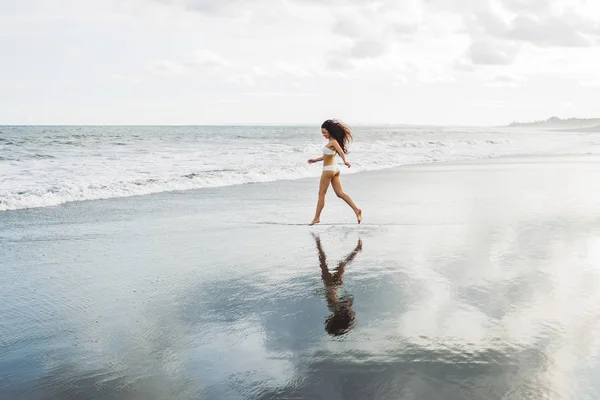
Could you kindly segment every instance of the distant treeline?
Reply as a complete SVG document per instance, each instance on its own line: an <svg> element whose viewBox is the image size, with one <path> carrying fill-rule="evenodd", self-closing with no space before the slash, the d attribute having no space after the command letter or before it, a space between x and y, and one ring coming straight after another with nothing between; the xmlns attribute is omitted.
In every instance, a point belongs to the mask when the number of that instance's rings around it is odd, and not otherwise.
<svg viewBox="0 0 600 400"><path fill-rule="evenodd" d="M551 117L546 120L542 120L530 122L513 122L508 126L513 127L520 127L535 126L540 127L571 128L580 127L578 128L587 127L595 127L600 126L600 118L575 118L563 119L556 117Z"/></svg>

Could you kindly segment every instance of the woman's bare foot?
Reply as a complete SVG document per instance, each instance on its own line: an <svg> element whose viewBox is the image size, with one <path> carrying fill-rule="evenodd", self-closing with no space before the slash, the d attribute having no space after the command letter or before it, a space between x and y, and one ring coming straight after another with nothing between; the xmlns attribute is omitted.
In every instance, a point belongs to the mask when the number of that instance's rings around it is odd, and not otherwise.
<svg viewBox="0 0 600 400"><path fill-rule="evenodd" d="M312 226L312 225L320 223L320 219L315 219L308 225L311 226Z"/></svg>
<svg viewBox="0 0 600 400"><path fill-rule="evenodd" d="M356 213L358 224L360 224L362 220L362 210L360 209L359 208L357 213Z"/></svg>

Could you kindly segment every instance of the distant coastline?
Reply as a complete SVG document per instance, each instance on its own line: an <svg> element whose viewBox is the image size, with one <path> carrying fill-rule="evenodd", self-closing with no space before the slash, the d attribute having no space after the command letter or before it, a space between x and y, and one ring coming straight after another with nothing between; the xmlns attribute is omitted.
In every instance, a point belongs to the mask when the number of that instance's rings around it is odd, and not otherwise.
<svg viewBox="0 0 600 400"><path fill-rule="evenodd" d="M600 118L573 118L563 119L556 117L552 117L545 120L541 120L529 122L513 122L507 126L512 127L532 127L549 129L563 131L577 131L600 132Z"/></svg>

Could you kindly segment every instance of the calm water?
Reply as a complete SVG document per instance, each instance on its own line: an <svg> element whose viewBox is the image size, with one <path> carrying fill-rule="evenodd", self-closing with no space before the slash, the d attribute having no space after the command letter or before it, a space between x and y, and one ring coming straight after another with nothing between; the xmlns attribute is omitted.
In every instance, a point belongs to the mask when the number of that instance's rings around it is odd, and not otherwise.
<svg viewBox="0 0 600 400"><path fill-rule="evenodd" d="M471 166L416 167L397 172L359 174L345 178L345 187L366 210L364 225L353 225L351 213L331 195L323 217L324 225L312 228L294 225L312 217L316 184L313 180L239 186L81 203L3 213L0 217L0 349L0 398L5 399L450 399L596 399L600 394L600 294L600 194L591 186L600 171L599 162L539 164L521 161Z"/></svg>

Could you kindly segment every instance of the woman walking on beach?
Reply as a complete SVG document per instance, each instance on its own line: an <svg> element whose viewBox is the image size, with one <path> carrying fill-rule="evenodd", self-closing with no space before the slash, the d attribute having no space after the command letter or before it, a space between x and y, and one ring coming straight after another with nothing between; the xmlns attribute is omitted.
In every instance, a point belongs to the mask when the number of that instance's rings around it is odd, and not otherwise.
<svg viewBox="0 0 600 400"><path fill-rule="evenodd" d="M321 127L321 131L323 136L328 142L323 149L323 156L315 159L308 159L309 165L323 160L323 171L320 180L318 199L315 216L310 226L320 222L320 216L325 204L325 196L330 183L333 188L337 196L342 199L352 208L356 215L359 225L362 220L362 210L357 207L349 195L343 192L340 176L340 170L339 166L335 164L335 157L338 153L348 168L352 165L347 160L345 155L348 151L348 144L353 138L350 128L342 122L335 120L326 120Z"/></svg>

